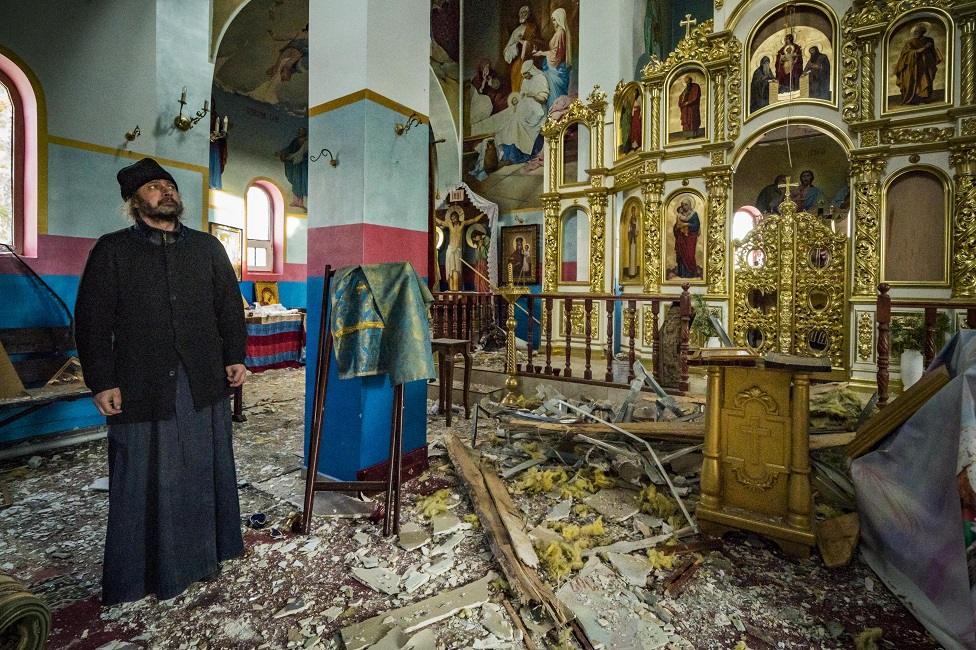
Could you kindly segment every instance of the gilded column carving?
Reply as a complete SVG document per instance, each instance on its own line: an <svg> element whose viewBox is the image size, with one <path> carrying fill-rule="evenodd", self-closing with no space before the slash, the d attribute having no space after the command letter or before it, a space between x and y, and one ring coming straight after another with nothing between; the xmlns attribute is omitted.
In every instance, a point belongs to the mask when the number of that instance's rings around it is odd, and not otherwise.
<svg viewBox="0 0 976 650"><path fill-rule="evenodd" d="M661 86L654 86L651 90L651 114L649 122L650 130L651 151L655 151L660 150L661 146L660 139L660 120Z"/></svg>
<svg viewBox="0 0 976 650"><path fill-rule="evenodd" d="M961 24L961 105L971 105L976 103L976 17L969 16Z"/></svg>
<svg viewBox="0 0 976 650"><path fill-rule="evenodd" d="M724 170L706 173L705 182L708 192L708 211L707 215L708 227L706 275L708 279L708 290L710 294L725 295L728 289L727 270L727 255L728 243L726 233L726 227L728 216L728 194L731 183L731 170Z"/></svg>
<svg viewBox="0 0 976 650"><path fill-rule="evenodd" d="M871 312L862 312L858 315L857 324L857 348L858 360L862 362L868 362L872 360L873 342L874 318Z"/></svg>
<svg viewBox="0 0 976 650"><path fill-rule="evenodd" d="M781 220L780 237L780 273L777 306L779 310L778 345L778 350L787 353L797 353L794 338L796 315L796 263L795 259L797 230L795 217L797 206L791 199L785 199L780 205Z"/></svg>
<svg viewBox="0 0 976 650"><path fill-rule="evenodd" d="M976 146L971 145L953 149L950 156L950 164L956 169L956 202L953 223L953 239L954 244L952 270L952 298L963 297L970 298L976 296Z"/></svg>
<svg viewBox="0 0 976 650"><path fill-rule="evenodd" d="M867 40L861 43L860 84L860 120L865 121L869 121L874 119L874 92L875 76L874 72L875 50L875 41Z"/></svg>
<svg viewBox="0 0 976 650"><path fill-rule="evenodd" d="M860 72L859 68L858 47L857 40L852 30L845 30L843 34L843 45L841 55L843 69L842 84L842 113L845 120L849 123L858 121L859 115L859 89L858 80Z"/></svg>
<svg viewBox="0 0 976 650"><path fill-rule="evenodd" d="M725 87L723 74L719 72L715 74L714 88L715 104L715 137L716 141L722 141L726 139L726 132Z"/></svg>
<svg viewBox="0 0 976 650"><path fill-rule="evenodd" d="M560 202L558 196L543 196L544 224L544 263L543 292L556 292L557 286L559 260L558 241L558 226Z"/></svg>
<svg viewBox="0 0 976 650"><path fill-rule="evenodd" d="M644 209L643 220L644 249L643 256L643 292L648 293L658 293L661 274L661 241L660 218L664 185L664 179L660 177L642 179L641 189Z"/></svg>
<svg viewBox="0 0 976 650"><path fill-rule="evenodd" d="M545 157L549 169L548 188L547 192L556 192L558 187L558 171L559 163L562 159L560 152L560 139L556 133L546 137L547 145L547 149Z"/></svg>
<svg viewBox="0 0 976 650"><path fill-rule="evenodd" d="M587 194L590 207L590 292L600 293L605 291L606 259L605 250L606 212L608 201L607 190L592 191Z"/></svg>
<svg viewBox="0 0 976 650"><path fill-rule="evenodd" d="M734 140L738 138L742 122L741 77L741 67L740 62L742 51L742 44L732 37L729 43L729 58L730 62L726 86L727 98L727 140Z"/></svg>
<svg viewBox="0 0 976 650"><path fill-rule="evenodd" d="M884 157L872 157L856 158L852 160L852 172L855 187L854 206L854 295L874 297L880 277L880 228L881 182L887 163Z"/></svg>
<svg viewBox="0 0 976 650"><path fill-rule="evenodd" d="M607 94L601 89L599 85L595 85L588 97L588 108L592 111L593 119L589 125L595 148L592 167L600 169L604 167L604 144L605 118L607 103Z"/></svg>

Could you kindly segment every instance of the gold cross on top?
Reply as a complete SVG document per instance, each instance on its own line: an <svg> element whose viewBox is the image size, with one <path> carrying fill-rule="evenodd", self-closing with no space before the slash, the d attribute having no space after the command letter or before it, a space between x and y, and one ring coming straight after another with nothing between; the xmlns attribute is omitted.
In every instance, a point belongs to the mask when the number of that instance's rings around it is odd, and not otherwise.
<svg viewBox="0 0 976 650"><path fill-rule="evenodd" d="M788 197L791 193L792 188L796 187L798 185L791 182L791 176L786 176L785 181L777 186L784 191Z"/></svg>
<svg viewBox="0 0 976 650"><path fill-rule="evenodd" d="M691 14L685 14L684 20L680 21L678 25L685 27L686 32L685 39L689 38L691 29L698 21L693 18Z"/></svg>

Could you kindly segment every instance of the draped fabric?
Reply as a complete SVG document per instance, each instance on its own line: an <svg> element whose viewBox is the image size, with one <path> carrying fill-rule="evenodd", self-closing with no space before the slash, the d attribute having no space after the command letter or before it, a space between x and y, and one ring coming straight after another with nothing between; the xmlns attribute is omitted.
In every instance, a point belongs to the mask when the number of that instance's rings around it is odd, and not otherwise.
<svg viewBox="0 0 976 650"><path fill-rule="evenodd" d="M408 262L345 267L336 272L331 299L331 327L340 379L388 374L393 385L435 377L431 347L431 333L427 313L434 298Z"/></svg>
<svg viewBox="0 0 976 650"><path fill-rule="evenodd" d="M976 331L961 330L930 365L930 370L945 364L952 380L875 450L853 461L850 472L855 485L861 529L861 549L866 561L931 633L945 648L976 650L976 591L971 587L967 560L972 561L976 548L967 549L958 480L973 485L976 474Z"/></svg>

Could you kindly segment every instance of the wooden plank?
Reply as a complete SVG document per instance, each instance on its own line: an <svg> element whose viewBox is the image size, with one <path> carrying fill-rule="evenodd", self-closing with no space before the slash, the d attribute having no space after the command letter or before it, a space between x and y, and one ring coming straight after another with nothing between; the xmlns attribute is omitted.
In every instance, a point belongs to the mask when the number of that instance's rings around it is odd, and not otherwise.
<svg viewBox="0 0 976 650"><path fill-rule="evenodd" d="M9 354L25 354L41 352L66 351L73 347L70 328L66 326L60 327L12 328L0 328L0 340Z"/></svg>
<svg viewBox="0 0 976 650"><path fill-rule="evenodd" d="M846 454L852 459L857 458L869 452L889 434L904 423L931 398L948 383L950 379L948 371L945 366L942 366L924 374L922 378L859 428L854 439L846 448Z"/></svg>
<svg viewBox="0 0 976 650"><path fill-rule="evenodd" d="M571 614L564 608L550 588L543 582L535 570L521 563L512 547L508 534L486 484L484 475L472 458L469 450L454 433L445 437L445 445L458 476L467 487L476 513L488 536L489 545L519 603L529 605L534 602L539 603L557 625L564 626L571 618Z"/></svg>
<svg viewBox="0 0 976 650"><path fill-rule="evenodd" d="M486 486L499 512L501 520L506 529L513 548L520 560L529 567L538 568L539 560L533 548L532 543L524 529L524 523L504 484L495 472L490 469L482 473Z"/></svg>
<svg viewBox="0 0 976 650"><path fill-rule="evenodd" d="M699 442L704 439L705 431L705 426L703 422L651 421L647 422L617 423L620 427L629 433L642 438L657 438L668 440ZM525 431L543 433L548 432L569 435L583 434L592 435L616 433L610 428L598 423L563 424L516 418L512 418L508 423L514 431Z"/></svg>
<svg viewBox="0 0 976 650"><path fill-rule="evenodd" d="M856 432L838 432L840 433L818 434L811 434L809 438L809 451L829 448L848 445L855 439Z"/></svg>

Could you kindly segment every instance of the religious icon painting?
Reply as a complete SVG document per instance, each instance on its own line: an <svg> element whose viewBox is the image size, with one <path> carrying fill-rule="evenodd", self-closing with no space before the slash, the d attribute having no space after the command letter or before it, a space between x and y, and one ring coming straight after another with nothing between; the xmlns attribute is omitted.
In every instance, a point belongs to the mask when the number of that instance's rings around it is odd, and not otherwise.
<svg viewBox="0 0 976 650"><path fill-rule="evenodd" d="M279 292L277 282L255 282L255 299L257 303L264 305L269 305L280 304Z"/></svg>
<svg viewBox="0 0 976 650"><path fill-rule="evenodd" d="M667 97L667 132L666 145L679 145L707 139L709 113L708 108L708 80L702 68L695 66L680 69L669 79Z"/></svg>
<svg viewBox="0 0 976 650"><path fill-rule="evenodd" d="M837 54L836 19L830 9L813 2L800 2L783 5L765 16L750 35L748 46L748 68L747 115L753 115L765 109L784 103L826 103L836 107Z"/></svg>
<svg viewBox="0 0 976 650"><path fill-rule="evenodd" d="M663 230L663 237L665 269L663 282L667 284L704 284L706 280L706 243L707 229L704 197L694 190L683 190L673 194L665 203Z"/></svg>
<svg viewBox="0 0 976 650"><path fill-rule="evenodd" d="M631 153L641 151L643 143L643 97L639 83L629 83L619 87L615 97L616 141L616 158L621 158Z"/></svg>
<svg viewBox="0 0 976 650"><path fill-rule="evenodd" d="M950 22L940 14L933 12L915 12L896 22L886 35L884 43L885 87L884 113L929 109L951 105L951 84L952 36Z"/></svg>
<svg viewBox="0 0 976 650"><path fill-rule="evenodd" d="M234 269L237 280L241 282L242 276L242 264L243 238L241 229L212 222L208 224L210 234L217 238L223 246Z"/></svg>
<svg viewBox="0 0 976 650"><path fill-rule="evenodd" d="M638 285L642 284L643 275L642 271L643 247L642 217L643 209L640 199L633 197L624 204L620 219L620 227L618 233L620 269L619 282L623 285Z"/></svg>
<svg viewBox="0 0 976 650"><path fill-rule="evenodd" d="M519 285L532 285L540 283L540 270L539 251L540 225L504 226L500 230L499 257L499 277L502 284L509 282Z"/></svg>

